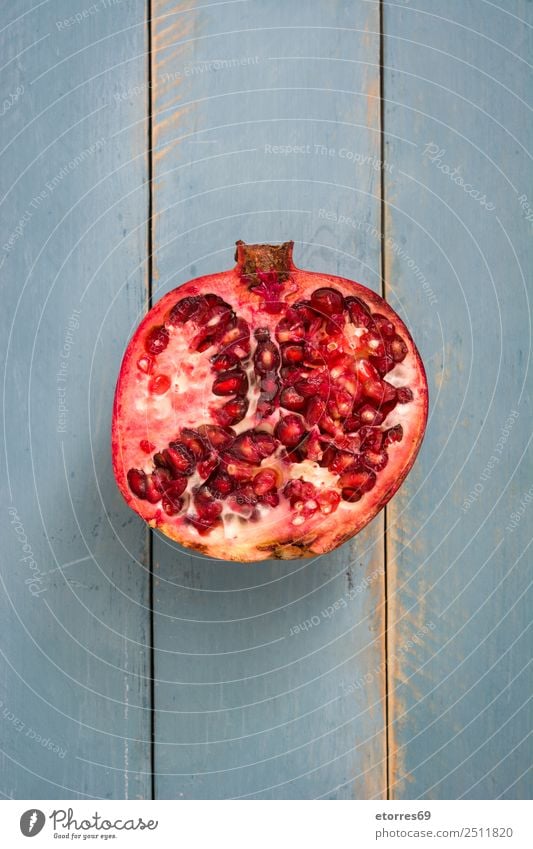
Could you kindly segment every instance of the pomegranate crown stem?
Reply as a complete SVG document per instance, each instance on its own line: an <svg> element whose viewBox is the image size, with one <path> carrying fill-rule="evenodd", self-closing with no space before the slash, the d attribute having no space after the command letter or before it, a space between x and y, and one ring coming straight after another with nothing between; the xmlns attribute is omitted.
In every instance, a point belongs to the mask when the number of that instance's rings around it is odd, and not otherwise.
<svg viewBox="0 0 533 849"><path fill-rule="evenodd" d="M294 266L292 257L294 242L290 240L279 245L261 244L247 244L239 240L236 244L236 252L235 257L239 274L253 281L257 281L260 274L274 272L280 282L286 280Z"/></svg>

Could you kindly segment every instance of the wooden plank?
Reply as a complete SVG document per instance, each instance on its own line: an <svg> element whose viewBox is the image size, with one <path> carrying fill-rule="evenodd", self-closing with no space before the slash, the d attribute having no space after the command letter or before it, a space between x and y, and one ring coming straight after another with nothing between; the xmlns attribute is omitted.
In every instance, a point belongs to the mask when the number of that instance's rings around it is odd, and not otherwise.
<svg viewBox="0 0 533 849"><path fill-rule="evenodd" d="M367 235L380 221L379 136L379 21L377 4L362 2L269 2L171 3L155 0L154 6L154 199L157 296L192 277L232 266L235 240L270 242L295 238L297 264L358 279L379 290L380 243ZM155 749L156 795L160 798L349 798L382 797L385 791L383 612L384 591L382 521L378 519L350 545L317 561L242 565L207 561L155 536ZM291 636L293 626L309 621L307 630ZM340 218L335 226L329 212ZM338 611L327 612L338 601Z"/></svg>
<svg viewBox="0 0 533 849"><path fill-rule="evenodd" d="M532 690L527 567L531 537L531 381L529 367L531 328L526 272L531 265L531 223L526 220L531 141L531 87L526 48L532 5L521 0L506 4L419 1L415 4L384 3L385 137L394 172L386 175L386 273L391 301L400 305L424 354L430 382L430 424L420 460L389 512L389 645L392 797L403 798L531 798L528 702Z"/></svg>
<svg viewBox="0 0 533 849"><path fill-rule="evenodd" d="M1 257L3 283L2 336L4 371L3 563L1 600L2 644L0 688L1 794L13 798L144 798L150 795L149 579L146 564L146 532L122 502L113 480L109 447L110 416L115 380L125 343L146 304L147 125L145 3L88 3L61 0L52 4L26 3L4 5L0 38L3 69Z"/></svg>

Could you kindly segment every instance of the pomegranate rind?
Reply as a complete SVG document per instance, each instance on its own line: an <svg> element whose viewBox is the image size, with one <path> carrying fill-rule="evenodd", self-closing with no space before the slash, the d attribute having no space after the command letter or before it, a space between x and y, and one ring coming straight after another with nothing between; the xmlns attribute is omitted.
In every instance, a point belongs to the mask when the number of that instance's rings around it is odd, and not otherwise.
<svg viewBox="0 0 533 849"><path fill-rule="evenodd" d="M356 502L341 501L334 513L326 515L319 511L298 527L291 523L291 507L284 497L275 508L264 507L258 520L228 515L206 535L200 535L194 525L186 520L186 512L171 516L166 515L161 506L136 497L128 487L127 472L132 468L152 470L152 458L140 449L140 441L147 440L157 445L159 450L178 437L180 429L214 421L212 409L228 398L216 398L211 391L214 376L208 359L213 352L191 353L187 346L194 331L185 325L170 328L170 343L156 358L149 374L137 364L146 356L145 341L151 329L164 324L172 307L182 298L212 292L231 305L239 317L247 321L252 333L258 327L268 328L274 340L276 326L283 314L262 310L261 294L253 293L235 266L232 270L195 279L167 293L142 320L126 350L118 378L113 409L112 440L113 469L118 486L127 504L151 526L182 545L213 558L243 562L253 562L271 558L292 559L317 556L333 550L354 536L378 514L400 487L413 465L421 445L428 416L428 391L424 366L411 335L399 317L381 297L360 284L344 278L292 268L283 285L283 297L288 305L310 298L312 291L329 286L348 296L360 297L373 312L380 313L393 323L407 346L407 357L385 376L395 386L407 386L413 391L413 401L395 406L390 426L402 424L403 440L388 447L389 459L385 468L379 472L376 486ZM314 462L306 460L287 468L286 479L301 477L314 483L318 490L338 489L338 478ZM149 391L149 383L155 374L169 375L172 386L162 396ZM258 425L251 411L234 429L239 433ZM288 415L288 410L277 410L270 418L271 431L280 415ZM266 458L263 466L272 466L271 458Z"/></svg>

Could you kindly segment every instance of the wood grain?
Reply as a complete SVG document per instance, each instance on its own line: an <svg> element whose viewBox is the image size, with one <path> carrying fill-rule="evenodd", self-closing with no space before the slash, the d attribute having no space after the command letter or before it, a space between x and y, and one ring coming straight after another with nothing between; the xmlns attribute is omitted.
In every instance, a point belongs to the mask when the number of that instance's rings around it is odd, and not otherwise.
<svg viewBox="0 0 533 849"><path fill-rule="evenodd" d="M360 235L356 227L380 227L380 169L368 166L379 157L379 22L377 5L362 2L287 4L272 2L168 3L154 2L154 187L156 296L192 277L233 266L234 243L239 238L249 242L296 240L296 264L358 279L379 290L380 241ZM317 561L241 565L209 561L184 552L160 537L155 536L155 782L159 798L380 798L385 792L383 590L383 526L380 518L352 544ZM305 629L291 635L291 628L307 622Z"/></svg>
<svg viewBox="0 0 533 849"><path fill-rule="evenodd" d="M388 569L391 748L391 794L398 798L531 798L528 702L532 689L528 595L532 507L520 507L532 483L531 449L530 301L526 280L531 261L531 224L526 220L518 198L527 190L531 144L531 77L527 63L527 27L532 24L531 4L450 3L384 4L384 78L386 155L394 170L386 173L386 272L389 298L413 328L428 369L431 395L429 431L418 464L389 509Z"/></svg>
<svg viewBox="0 0 533 849"><path fill-rule="evenodd" d="M4 95L20 93L2 117L2 236L0 240L3 285L2 336L4 370L3 558L1 601L2 645L0 688L1 794L13 798L143 798L150 794L149 605L145 531L122 502L111 472L109 441L110 414L116 376L126 340L146 303L146 213L148 208L146 138L146 35L144 2L93 5L74 2L5 5L0 36Z"/></svg>

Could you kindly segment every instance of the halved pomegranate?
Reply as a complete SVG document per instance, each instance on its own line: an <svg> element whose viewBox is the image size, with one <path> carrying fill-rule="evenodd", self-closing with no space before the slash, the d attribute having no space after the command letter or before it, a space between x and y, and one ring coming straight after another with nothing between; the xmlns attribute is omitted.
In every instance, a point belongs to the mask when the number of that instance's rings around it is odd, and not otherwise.
<svg viewBox="0 0 533 849"><path fill-rule="evenodd" d="M360 531L391 498L411 468L423 438L427 416L427 385L423 365L409 332L396 313L377 294L350 280L296 269L292 261L292 241L278 246L238 244L235 269L196 279L166 294L142 321L126 351L117 384L113 418L112 448L115 477L128 504L148 523L178 542L212 557L241 561L312 556L330 551Z"/></svg>

